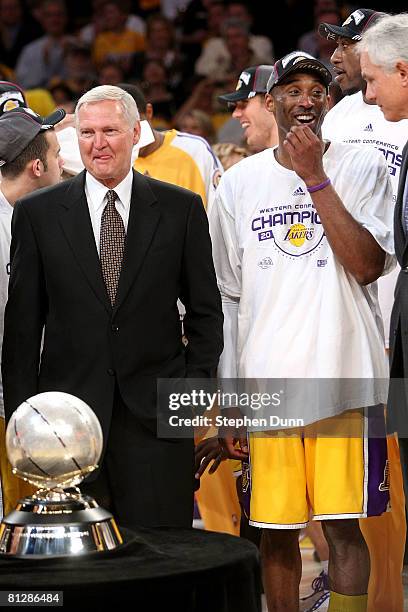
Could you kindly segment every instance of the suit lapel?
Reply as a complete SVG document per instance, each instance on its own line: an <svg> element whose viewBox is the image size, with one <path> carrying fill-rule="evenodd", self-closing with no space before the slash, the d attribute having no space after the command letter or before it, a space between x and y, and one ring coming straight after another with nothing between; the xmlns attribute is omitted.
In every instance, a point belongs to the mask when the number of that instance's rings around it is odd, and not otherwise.
<svg viewBox="0 0 408 612"><path fill-rule="evenodd" d="M405 262L407 257L408 241L403 227L402 220L404 201L404 194L408 168L408 142L404 148L402 156L402 161L399 180L397 199L394 222L395 241L397 250L403 253L402 261Z"/></svg>
<svg viewBox="0 0 408 612"><path fill-rule="evenodd" d="M134 282L155 233L160 216L160 212L158 208L156 199L150 187L146 178L137 172L133 171L133 178L131 202L128 226L126 238L124 256L117 294L114 309L114 313L118 310L125 299L131 287Z"/></svg>
<svg viewBox="0 0 408 612"><path fill-rule="evenodd" d="M100 262L95 242L92 226L85 194L85 172L81 172L72 181L61 204L59 218L62 229L78 263L87 279L87 280L98 299L102 302L108 312L112 311L103 279L101 269Z"/></svg>

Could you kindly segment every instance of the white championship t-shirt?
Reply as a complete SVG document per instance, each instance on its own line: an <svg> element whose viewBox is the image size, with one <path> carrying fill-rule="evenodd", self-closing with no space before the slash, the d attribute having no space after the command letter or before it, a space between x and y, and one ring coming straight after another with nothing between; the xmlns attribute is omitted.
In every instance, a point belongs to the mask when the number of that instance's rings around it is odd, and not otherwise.
<svg viewBox="0 0 408 612"><path fill-rule="evenodd" d="M295 172L284 167L276 161L272 148L237 163L222 176L209 217L215 266L224 305L225 325L225 348L221 359L219 373L222 378L362 378L367 379L386 378L388 370L384 350L383 331L374 294L360 285L344 268L333 254L306 186ZM323 157L324 167L344 205L356 220L364 226L387 253L393 255L392 221L393 215L392 190L383 156L378 151L333 142ZM314 406L304 422L312 422L339 413L348 408L373 405L381 401L374 387L351 400L340 391L331 406ZM386 262L392 266L394 258L390 255Z"/></svg>
<svg viewBox="0 0 408 612"><path fill-rule="evenodd" d="M322 133L324 138L331 141L344 142L357 145L375 147L383 153L388 165L392 185L394 202L396 201L401 161L402 151L408 139L408 118L397 122L387 121L378 105L369 105L364 102L362 91L349 96L346 96L333 107L326 116L322 126ZM378 294L380 307L384 322L386 346L389 346L389 338L390 316L393 304L393 297L396 280L399 272L398 266L390 274L378 280Z"/></svg>

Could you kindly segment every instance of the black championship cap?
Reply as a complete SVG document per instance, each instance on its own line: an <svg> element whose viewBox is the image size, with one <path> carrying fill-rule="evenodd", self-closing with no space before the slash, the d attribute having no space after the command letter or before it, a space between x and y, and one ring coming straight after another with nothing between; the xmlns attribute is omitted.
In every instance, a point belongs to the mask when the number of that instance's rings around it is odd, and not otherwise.
<svg viewBox="0 0 408 612"><path fill-rule="evenodd" d="M266 94L266 86L273 68L273 65L260 65L247 68L240 74L235 92L228 93L218 96L220 101L233 103L241 100L250 99L259 93Z"/></svg>
<svg viewBox="0 0 408 612"><path fill-rule="evenodd" d="M46 117L42 117L30 109L23 107L11 109L0 116L0 166L15 160L31 142L39 132L47 130L53 127L65 117L65 111L61 109L56 110L50 115Z"/></svg>
<svg viewBox="0 0 408 612"><path fill-rule="evenodd" d="M0 81L0 115L7 111L11 110L18 107L27 107L27 103L23 92L20 87L15 84L11 82L5 81Z"/></svg>
<svg viewBox="0 0 408 612"><path fill-rule="evenodd" d="M274 86L281 84L289 74L305 70L306 71L311 71L319 74L327 88L332 80L332 75L327 67L313 56L301 51L295 51L288 54L274 64L272 72L267 84L267 92L269 93Z"/></svg>
<svg viewBox="0 0 408 612"><path fill-rule="evenodd" d="M320 23L318 30L320 35L325 38L336 41L340 37L347 38L357 42L361 40L363 32L370 26L374 24L379 18L384 16L386 14L369 9L362 8L354 11L344 22L341 26L324 23Z"/></svg>

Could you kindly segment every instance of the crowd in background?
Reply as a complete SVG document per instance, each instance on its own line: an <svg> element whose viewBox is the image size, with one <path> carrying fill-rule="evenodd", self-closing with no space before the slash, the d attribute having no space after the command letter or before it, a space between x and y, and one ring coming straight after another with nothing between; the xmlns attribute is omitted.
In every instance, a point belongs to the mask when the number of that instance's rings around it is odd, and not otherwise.
<svg viewBox="0 0 408 612"><path fill-rule="evenodd" d="M154 125L159 129L176 128L203 136L210 142L231 140L231 134L223 138L222 127L230 116L229 110L218 101L218 94L234 89L240 72L250 65L271 64L275 59L296 48L309 52L328 65L335 44L317 35L316 26L319 22L341 23L354 7L352 3L334 0L282 1L276 18L265 19L265 3L224 0L92 0L76 3L59 0L0 0L0 79L14 81L27 92L30 106L44 116L56 107L72 112L79 97L93 86L106 84L133 83L141 87L148 102L154 105ZM239 130L236 145L241 144ZM399 9L387 5L386 10Z"/></svg>

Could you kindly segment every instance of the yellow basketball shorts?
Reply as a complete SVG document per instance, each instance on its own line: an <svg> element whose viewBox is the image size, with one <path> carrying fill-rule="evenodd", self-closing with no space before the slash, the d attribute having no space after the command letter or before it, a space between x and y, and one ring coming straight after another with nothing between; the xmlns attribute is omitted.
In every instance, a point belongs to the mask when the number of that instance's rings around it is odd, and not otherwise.
<svg viewBox="0 0 408 612"><path fill-rule="evenodd" d="M291 435L274 432L250 433L249 438L250 455L248 464L243 464L243 486L247 496L247 510L251 525L263 528L286 529L298 529L307 525L310 515L316 520L363 518L380 515L387 510L389 503L389 479L383 407L346 411L340 415L301 429Z"/></svg>

